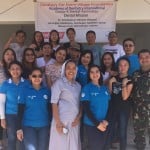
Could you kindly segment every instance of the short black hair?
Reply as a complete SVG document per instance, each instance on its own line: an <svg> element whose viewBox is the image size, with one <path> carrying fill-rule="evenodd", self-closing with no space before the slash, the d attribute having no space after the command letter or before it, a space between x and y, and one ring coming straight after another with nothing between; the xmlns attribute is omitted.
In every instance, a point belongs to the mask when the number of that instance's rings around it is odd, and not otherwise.
<svg viewBox="0 0 150 150"><path fill-rule="evenodd" d="M110 34L116 34L114 35L118 36L118 33L115 31L111 31L110 33L109 31L108 38L112 35Z"/></svg>
<svg viewBox="0 0 150 150"><path fill-rule="evenodd" d="M123 47L126 41L131 41L135 46L135 41L131 38L127 38L123 40Z"/></svg>
<svg viewBox="0 0 150 150"><path fill-rule="evenodd" d="M66 30L66 34L68 34L69 31L73 31L75 35L76 33L76 32L74 28L69 28Z"/></svg>
<svg viewBox="0 0 150 150"><path fill-rule="evenodd" d="M96 37L96 35L95 31L91 30L89 30L88 32L87 30L86 36L91 33L95 35Z"/></svg>
<svg viewBox="0 0 150 150"><path fill-rule="evenodd" d="M47 45L49 45L52 49L52 45L48 42L44 42L41 47L42 50L44 46Z"/></svg>
<svg viewBox="0 0 150 150"><path fill-rule="evenodd" d="M148 49L143 49L138 52L138 57L139 57L141 53L149 53L150 55L150 50Z"/></svg>
<svg viewBox="0 0 150 150"><path fill-rule="evenodd" d="M16 37L19 33L23 33L26 38L26 32L22 30L17 30L16 33Z"/></svg>

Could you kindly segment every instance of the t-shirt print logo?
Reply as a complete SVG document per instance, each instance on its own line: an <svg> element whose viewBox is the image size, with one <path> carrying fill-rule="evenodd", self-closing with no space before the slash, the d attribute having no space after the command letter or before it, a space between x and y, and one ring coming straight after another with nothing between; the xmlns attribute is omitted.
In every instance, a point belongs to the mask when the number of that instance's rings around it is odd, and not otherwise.
<svg viewBox="0 0 150 150"><path fill-rule="evenodd" d="M29 99L33 100L36 96L28 96Z"/></svg>
<svg viewBox="0 0 150 150"><path fill-rule="evenodd" d="M48 99L48 95L43 95L43 97L46 101Z"/></svg>
<svg viewBox="0 0 150 150"><path fill-rule="evenodd" d="M100 94L99 93L91 93L92 96L96 96Z"/></svg>
<svg viewBox="0 0 150 150"><path fill-rule="evenodd" d="M83 93L82 92L81 97L85 97L85 93Z"/></svg>

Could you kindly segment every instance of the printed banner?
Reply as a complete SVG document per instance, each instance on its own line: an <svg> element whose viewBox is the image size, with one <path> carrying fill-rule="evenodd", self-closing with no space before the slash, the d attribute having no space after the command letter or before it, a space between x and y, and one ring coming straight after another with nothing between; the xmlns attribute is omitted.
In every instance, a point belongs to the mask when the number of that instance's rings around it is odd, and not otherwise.
<svg viewBox="0 0 150 150"><path fill-rule="evenodd" d="M76 31L76 41L81 42L86 42L86 33L88 30L92 30L96 32L96 42L106 42L108 33L115 30L116 22L116 2L109 1L109 2L103 1L105 2L37 2L35 8L35 29L44 33L44 37L47 39L49 36L49 32L54 29L58 31L60 36L61 42L65 42L68 41L66 34L66 29L69 28L74 28Z"/></svg>

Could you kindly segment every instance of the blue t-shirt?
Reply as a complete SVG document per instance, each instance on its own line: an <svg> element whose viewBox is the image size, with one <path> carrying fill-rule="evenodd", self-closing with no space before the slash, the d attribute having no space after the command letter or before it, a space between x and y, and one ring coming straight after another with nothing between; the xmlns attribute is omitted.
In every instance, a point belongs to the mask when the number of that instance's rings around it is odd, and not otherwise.
<svg viewBox="0 0 150 150"><path fill-rule="evenodd" d="M88 70L82 65L79 65L78 68L76 79L81 85L82 87L86 85L87 83L87 74Z"/></svg>
<svg viewBox="0 0 150 150"><path fill-rule="evenodd" d="M110 95L106 86L102 86L98 87L99 86L92 84L94 83L89 83L82 89L81 96L81 101L89 101L90 103L90 109L94 116L98 121L101 121L105 119L107 113L110 97ZM84 123L91 126L95 126L94 125L90 119L85 115L87 114L84 114Z"/></svg>
<svg viewBox="0 0 150 150"><path fill-rule="evenodd" d="M18 98L18 103L21 104L25 104L25 106L23 118L23 126L40 127L46 126L49 125L50 120L49 117L49 112L48 108L50 101L50 92L47 88L43 87L42 87L38 90L37 90L30 85L28 87L23 89Z"/></svg>
<svg viewBox="0 0 150 150"><path fill-rule="evenodd" d="M83 50L91 50L92 54L93 52L93 56L94 64L95 64L99 66L100 66L100 61L102 54L102 50L101 46L97 44L93 45L89 45L85 44L83 46Z"/></svg>
<svg viewBox="0 0 150 150"><path fill-rule="evenodd" d="M18 112L18 96L20 92L21 90L22 92L22 89L28 85L29 85L29 81L22 78L21 79L19 83L17 84L13 82L11 78L7 80L3 82L3 83L0 88L0 93L2 93L6 95L5 111L5 114L17 114Z"/></svg>

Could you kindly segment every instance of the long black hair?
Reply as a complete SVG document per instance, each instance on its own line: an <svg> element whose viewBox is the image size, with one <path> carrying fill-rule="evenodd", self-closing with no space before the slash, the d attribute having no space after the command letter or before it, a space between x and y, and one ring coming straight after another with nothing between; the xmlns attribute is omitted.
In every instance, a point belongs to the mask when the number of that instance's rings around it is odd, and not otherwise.
<svg viewBox="0 0 150 150"><path fill-rule="evenodd" d="M108 55L112 58L112 65L111 69L112 71L116 71L116 67L114 57L112 53L110 52L106 52L102 55L101 62L101 70L104 75L106 71L106 67L104 63L104 58L107 54Z"/></svg>
<svg viewBox="0 0 150 150"><path fill-rule="evenodd" d="M93 52L92 54L91 50L84 50L83 52L82 50L79 60L78 65L82 65L82 64L81 60L84 55L89 54L90 54L91 58L91 60L88 66L92 65L93 63Z"/></svg>
<svg viewBox="0 0 150 150"><path fill-rule="evenodd" d="M96 67L96 69L97 67L100 73L99 85L103 85L103 78L101 70L99 66L94 64L93 63L90 67L89 65L88 72L88 83L92 81L90 78L90 73L91 69Z"/></svg>

